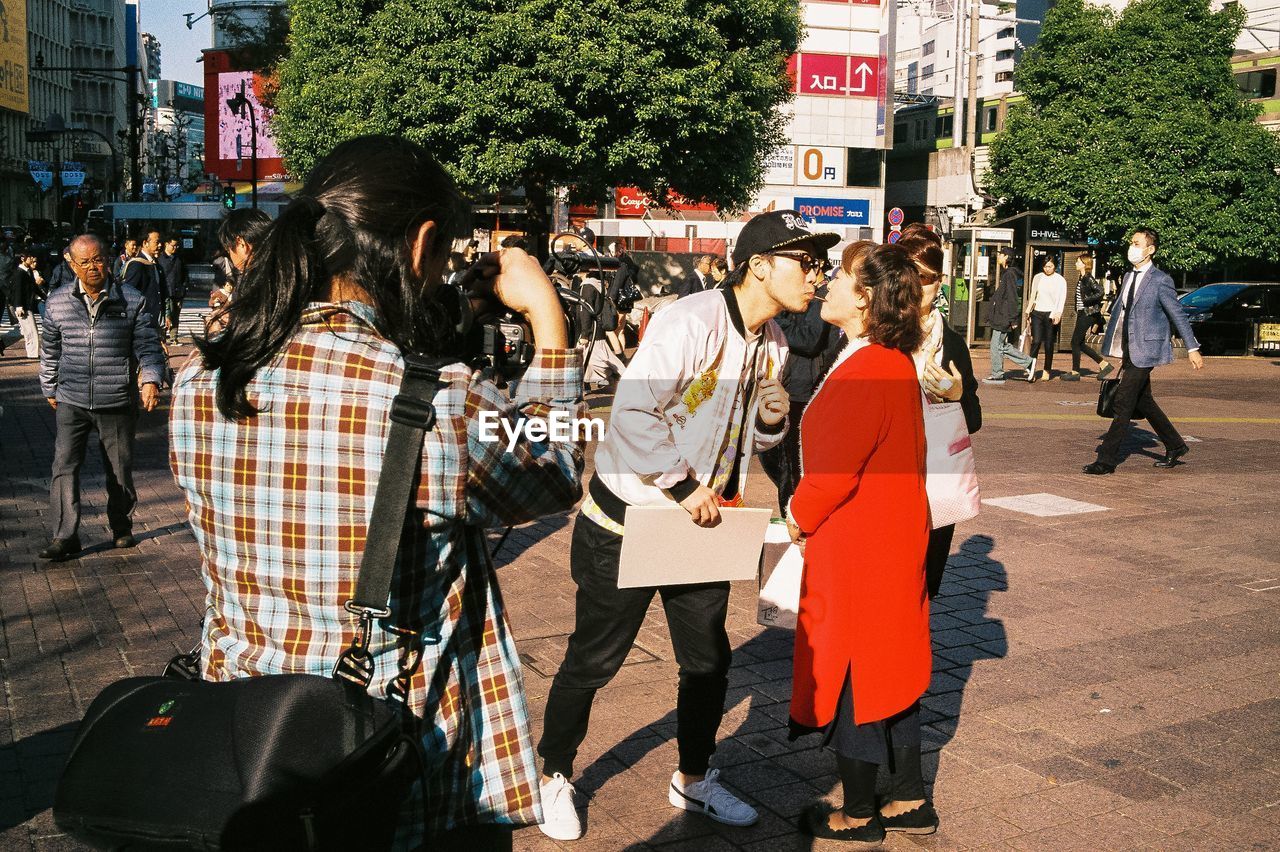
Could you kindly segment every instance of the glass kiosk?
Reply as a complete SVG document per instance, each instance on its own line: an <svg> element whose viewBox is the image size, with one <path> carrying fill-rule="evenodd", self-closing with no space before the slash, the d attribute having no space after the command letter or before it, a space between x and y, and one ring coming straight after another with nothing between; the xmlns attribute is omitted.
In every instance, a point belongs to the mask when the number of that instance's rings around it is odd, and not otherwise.
<svg viewBox="0 0 1280 852"><path fill-rule="evenodd" d="M1010 228L973 226L956 229L951 236L951 267L950 284L946 288L949 322L953 329L963 334L967 344L971 345L978 339L987 339L987 317L988 303L995 289L997 270L996 256L999 250L1013 246L1015 231Z"/></svg>

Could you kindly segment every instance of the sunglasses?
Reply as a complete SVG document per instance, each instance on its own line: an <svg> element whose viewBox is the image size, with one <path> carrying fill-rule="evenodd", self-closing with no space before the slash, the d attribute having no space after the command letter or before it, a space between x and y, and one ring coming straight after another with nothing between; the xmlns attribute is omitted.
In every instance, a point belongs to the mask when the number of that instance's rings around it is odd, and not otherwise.
<svg viewBox="0 0 1280 852"><path fill-rule="evenodd" d="M824 258L817 258L805 253L771 252L771 256L783 257L795 260L799 263L803 272L808 273L813 271L824 272L830 268L829 261Z"/></svg>

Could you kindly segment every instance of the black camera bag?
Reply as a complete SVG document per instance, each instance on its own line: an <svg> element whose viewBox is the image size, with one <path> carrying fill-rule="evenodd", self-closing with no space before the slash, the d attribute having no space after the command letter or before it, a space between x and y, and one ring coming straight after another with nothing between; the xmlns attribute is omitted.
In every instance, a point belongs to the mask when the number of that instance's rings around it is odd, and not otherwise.
<svg viewBox="0 0 1280 852"><path fill-rule="evenodd" d="M135 677L111 684L92 702L81 724L56 791L53 812L55 823L72 837L101 849L289 850L378 850L391 845L402 803L427 766L416 719L405 706L409 680L420 661L420 649L410 649L409 663L388 686L386 700L367 694L375 662L367 651L375 620L389 618L389 585L426 433L434 424L433 399L444 362L423 360L406 357L404 380L391 412L392 423L355 594L345 607L360 617L360 629L328 677L306 674L267 675L222 682L191 680L199 666L196 652L175 658L162 677Z"/></svg>

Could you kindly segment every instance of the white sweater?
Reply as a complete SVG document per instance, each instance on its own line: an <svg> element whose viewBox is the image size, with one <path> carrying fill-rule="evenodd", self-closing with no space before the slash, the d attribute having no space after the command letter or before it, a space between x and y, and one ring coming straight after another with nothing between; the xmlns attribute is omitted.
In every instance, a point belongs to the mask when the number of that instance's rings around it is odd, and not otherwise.
<svg viewBox="0 0 1280 852"><path fill-rule="evenodd" d="M765 324L756 343L747 343L733 290L709 290L683 298L654 317L637 352L619 382L606 437L595 454L596 477L618 498L627 505L669 504L674 498L667 490L691 479L708 486L718 463L732 452L726 442L743 415L740 389L749 353L755 353L756 379L779 378L788 353L783 333L772 319ZM749 455L780 443L788 424L768 433L756 431L758 401L753 399L742 441L744 459L738 466L737 492L743 494Z"/></svg>
<svg viewBox="0 0 1280 852"><path fill-rule="evenodd" d="M1049 313L1060 317L1065 306L1067 287L1065 279L1061 274L1046 275L1042 273L1037 273L1032 280L1033 310Z"/></svg>

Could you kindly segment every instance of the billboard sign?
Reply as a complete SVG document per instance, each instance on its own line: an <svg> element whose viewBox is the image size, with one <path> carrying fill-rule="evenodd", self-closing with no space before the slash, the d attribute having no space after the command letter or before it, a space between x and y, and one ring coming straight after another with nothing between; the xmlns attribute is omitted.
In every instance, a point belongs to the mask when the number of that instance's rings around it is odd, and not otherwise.
<svg viewBox="0 0 1280 852"><path fill-rule="evenodd" d="M797 166L795 180L796 185L844 187L847 162L847 152L844 148L809 146L797 146Z"/></svg>
<svg viewBox="0 0 1280 852"><path fill-rule="evenodd" d="M243 87L244 94L255 114L257 129L257 179L261 187L263 182L284 179L284 166L279 149L271 132L272 113L263 107L261 94L263 83L261 75L239 66L231 52L211 50L204 52L205 79L203 108L206 161L206 171L221 181L250 181L253 177L251 163L254 139L248 107L239 116L227 102L238 97ZM188 93L184 91L181 98L186 102ZM175 86L175 101L179 94Z"/></svg>
<svg viewBox="0 0 1280 852"><path fill-rule="evenodd" d="M878 98L885 79L885 64L880 56L849 55L818 53L799 53L796 58L796 77L798 94L846 97Z"/></svg>
<svg viewBox="0 0 1280 852"><path fill-rule="evenodd" d="M823 224L867 226L871 224L871 201L867 199L853 199L810 197L795 197L795 208L805 219Z"/></svg>
<svg viewBox="0 0 1280 852"><path fill-rule="evenodd" d="M657 207L656 203L646 194L634 187L616 187L615 192L615 212L618 217L641 217L652 207ZM689 201L673 192L669 196L669 208L680 211L716 212L714 205Z"/></svg>
<svg viewBox="0 0 1280 852"><path fill-rule="evenodd" d="M269 115L264 109L255 91L255 74L250 72L219 73L217 102L219 125L219 157L224 160L237 158L239 148L247 158L252 146L254 121L249 112L250 107L256 117L257 139L257 156L259 160L279 158L279 153L269 130ZM250 105L238 115L227 103L243 92Z"/></svg>
<svg viewBox="0 0 1280 852"><path fill-rule="evenodd" d="M28 92L28 59L27 0L0 0L0 108L26 114L30 112Z"/></svg>

